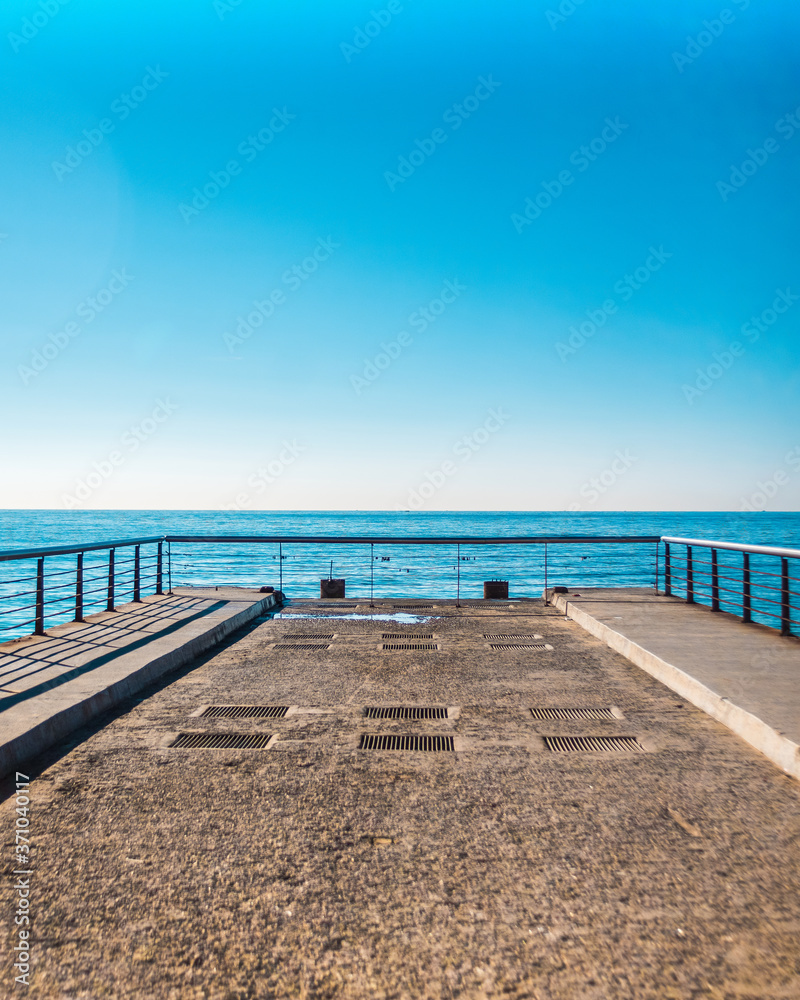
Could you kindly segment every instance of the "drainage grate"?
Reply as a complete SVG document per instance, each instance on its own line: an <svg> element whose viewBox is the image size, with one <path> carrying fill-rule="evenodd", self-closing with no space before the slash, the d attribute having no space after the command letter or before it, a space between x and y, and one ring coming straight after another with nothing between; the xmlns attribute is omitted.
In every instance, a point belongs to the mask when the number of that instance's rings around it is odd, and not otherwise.
<svg viewBox="0 0 800 1000"><path fill-rule="evenodd" d="M545 720L554 719L575 719L579 720L594 719L617 719L609 708L563 708L542 707L529 709L535 719Z"/></svg>
<svg viewBox="0 0 800 1000"><path fill-rule="evenodd" d="M437 643L383 643L381 649L385 651L388 650L436 650L439 648Z"/></svg>
<svg viewBox="0 0 800 1000"><path fill-rule="evenodd" d="M279 637L281 641L286 640L315 639L334 639L334 633L305 633L303 634L285 634Z"/></svg>
<svg viewBox="0 0 800 1000"><path fill-rule="evenodd" d="M538 643L532 642L530 643L490 643L490 648L494 650L530 649L536 649L543 650L552 649L552 647L545 643Z"/></svg>
<svg viewBox="0 0 800 1000"><path fill-rule="evenodd" d="M365 708L365 717L376 719L448 719L448 709L444 707L373 707Z"/></svg>
<svg viewBox="0 0 800 1000"><path fill-rule="evenodd" d="M235 705L211 705L199 717L208 718L281 718L285 716L288 710L288 706Z"/></svg>
<svg viewBox="0 0 800 1000"><path fill-rule="evenodd" d="M359 749L368 750L403 750L433 752L454 750L453 737L449 736L413 735L395 735L361 734Z"/></svg>
<svg viewBox="0 0 800 1000"><path fill-rule="evenodd" d="M431 634L402 633L382 633L382 640L432 640L435 636Z"/></svg>
<svg viewBox="0 0 800 1000"><path fill-rule="evenodd" d="M271 734L213 733L180 733L177 738L170 746L174 748L185 748L198 749L202 748L225 749L264 749L271 738Z"/></svg>
<svg viewBox="0 0 800 1000"><path fill-rule="evenodd" d="M434 605L430 604L396 604L391 606L396 609L432 609Z"/></svg>
<svg viewBox="0 0 800 1000"><path fill-rule="evenodd" d="M320 644L316 643L300 643L292 644L278 643L273 646L273 650L326 650L330 648L329 644L324 643Z"/></svg>
<svg viewBox="0 0 800 1000"><path fill-rule="evenodd" d="M562 752L587 751L636 751L643 752L644 748L634 737L622 736L543 736L546 748L551 751Z"/></svg>
<svg viewBox="0 0 800 1000"><path fill-rule="evenodd" d="M484 633L483 635L484 639L499 640L523 641L528 640L541 640L544 636L537 634L490 634Z"/></svg>

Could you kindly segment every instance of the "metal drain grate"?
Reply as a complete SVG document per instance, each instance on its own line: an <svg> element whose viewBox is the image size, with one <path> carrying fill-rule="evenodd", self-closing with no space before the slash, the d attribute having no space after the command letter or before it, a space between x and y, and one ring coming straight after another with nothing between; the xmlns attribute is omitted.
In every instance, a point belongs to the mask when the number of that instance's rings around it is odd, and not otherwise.
<svg viewBox="0 0 800 1000"><path fill-rule="evenodd" d="M333 633L304 633L302 634L285 634L279 637L281 641L288 640L315 639L313 640L326 639L333 639L335 634Z"/></svg>
<svg viewBox="0 0 800 1000"><path fill-rule="evenodd" d="M540 707L530 709L534 719L547 720L555 719L572 720L617 719L609 708L562 708Z"/></svg>
<svg viewBox="0 0 800 1000"><path fill-rule="evenodd" d="M177 738L170 746L176 748L202 749L206 748L217 749L264 749L271 738L271 734L211 733L180 733Z"/></svg>
<svg viewBox="0 0 800 1000"><path fill-rule="evenodd" d="M400 707L378 707L374 706L365 708L365 717L375 719L448 719L448 711L446 707L420 707L416 706Z"/></svg>
<svg viewBox="0 0 800 1000"><path fill-rule="evenodd" d="M547 650L553 648L545 643L533 643L490 643L490 648L493 650L531 649Z"/></svg>
<svg viewBox="0 0 800 1000"><path fill-rule="evenodd" d="M391 606L395 609L430 609L434 608L432 604L395 604Z"/></svg>
<svg viewBox="0 0 800 1000"><path fill-rule="evenodd" d="M288 706L231 705L211 705L199 717L206 718L283 718L288 710Z"/></svg>
<svg viewBox="0 0 800 1000"><path fill-rule="evenodd" d="M543 736L546 749L557 752L604 751L633 751L644 752L644 747L633 737L623 736Z"/></svg>
<svg viewBox="0 0 800 1000"><path fill-rule="evenodd" d="M413 735L396 735L362 734L360 740L359 749L368 750L390 750L436 752L454 750L453 736Z"/></svg>
<svg viewBox="0 0 800 1000"><path fill-rule="evenodd" d="M382 640L433 640L434 634L404 633L382 633Z"/></svg>
<svg viewBox="0 0 800 1000"><path fill-rule="evenodd" d="M292 644L278 643L273 646L273 650L326 650L330 648L329 644L323 643L300 643Z"/></svg>
<svg viewBox="0 0 800 1000"><path fill-rule="evenodd" d="M436 650L439 648L437 643L383 643L381 649L385 651L388 650Z"/></svg>
<svg viewBox="0 0 800 1000"><path fill-rule="evenodd" d="M483 636L485 639L496 640L525 641L540 640L544 637L538 634L490 634L484 633Z"/></svg>

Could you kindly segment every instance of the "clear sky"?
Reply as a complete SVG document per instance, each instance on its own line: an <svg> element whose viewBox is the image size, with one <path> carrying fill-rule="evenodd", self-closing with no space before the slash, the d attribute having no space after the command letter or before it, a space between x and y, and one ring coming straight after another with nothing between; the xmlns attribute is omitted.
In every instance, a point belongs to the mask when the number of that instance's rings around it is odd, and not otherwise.
<svg viewBox="0 0 800 1000"><path fill-rule="evenodd" d="M800 145L799 6L792 0L652 0L511 0L504 2L269 0L7 0L0 15L2 158L0 162L0 277L2 288L3 507L323 509L741 509L744 500L769 509L800 510L800 272L798 268Z"/></svg>

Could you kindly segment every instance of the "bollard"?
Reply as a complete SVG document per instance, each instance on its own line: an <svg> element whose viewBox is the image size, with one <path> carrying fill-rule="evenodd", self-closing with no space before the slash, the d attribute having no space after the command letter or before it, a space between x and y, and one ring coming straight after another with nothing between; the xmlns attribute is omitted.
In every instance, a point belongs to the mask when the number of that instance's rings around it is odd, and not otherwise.
<svg viewBox="0 0 800 1000"><path fill-rule="evenodd" d="M321 598L345 598L345 579L340 579L328 578L320 580L320 594Z"/></svg>

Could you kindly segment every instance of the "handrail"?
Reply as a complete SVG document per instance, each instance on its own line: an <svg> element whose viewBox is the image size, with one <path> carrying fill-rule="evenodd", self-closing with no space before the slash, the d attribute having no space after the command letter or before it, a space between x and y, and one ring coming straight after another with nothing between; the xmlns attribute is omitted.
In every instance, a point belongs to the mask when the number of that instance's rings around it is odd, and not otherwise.
<svg viewBox="0 0 800 1000"><path fill-rule="evenodd" d="M565 543L655 543L660 541L660 535L635 536L591 536L573 535L551 536L444 536L440 537L424 536L316 536L258 535L167 535L163 539L168 542L257 543L267 543L364 544L474 544L479 545Z"/></svg>
<svg viewBox="0 0 800 1000"><path fill-rule="evenodd" d="M800 558L800 549L745 544L675 537L662 536L660 540L668 544L679 544L691 546L697 546L716 549L726 549L735 551L778 556L788 558Z"/></svg>
<svg viewBox="0 0 800 1000"><path fill-rule="evenodd" d="M469 544L482 545L523 544L649 543L663 542L793 558L800 558L800 549L668 536L648 535L601 536L595 535L477 536L372 536L356 535L348 536L334 535L161 535L100 542L81 545L45 547L13 550L9 549L0 550L0 561L72 554L160 542L258 543L363 544Z"/></svg>
<svg viewBox="0 0 800 1000"><path fill-rule="evenodd" d="M164 536L152 536L152 537L117 540L74 546L54 546L32 549L8 550L0 550L0 561L5 561L17 559L45 557L45 556L73 554L148 543L156 543L164 540Z"/></svg>

